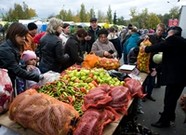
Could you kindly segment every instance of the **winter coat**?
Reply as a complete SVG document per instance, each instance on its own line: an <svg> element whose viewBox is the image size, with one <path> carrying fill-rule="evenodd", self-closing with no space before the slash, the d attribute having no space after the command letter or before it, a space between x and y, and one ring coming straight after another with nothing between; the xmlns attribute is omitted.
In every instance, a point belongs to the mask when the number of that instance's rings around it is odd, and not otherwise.
<svg viewBox="0 0 186 135"><path fill-rule="evenodd" d="M0 47L0 68L4 68L8 70L8 74L11 80L13 85L16 85L14 84L15 82L16 76L27 80L32 80L38 82L39 80L39 74L37 74L30 72L26 71L26 69L24 69L19 65L20 59L20 51L18 47L13 44L10 40L7 40L1 44Z"/></svg>
<svg viewBox="0 0 186 135"><path fill-rule="evenodd" d="M111 36L111 32L108 36L109 41L113 43L114 46L117 51L118 56L116 57L120 59L122 56L122 50L120 41L119 37L115 36L117 35Z"/></svg>
<svg viewBox="0 0 186 135"><path fill-rule="evenodd" d="M86 41L86 51L89 53L91 50L93 43L97 40L98 36L98 32L101 28L99 25L96 30L93 30L91 26L89 27L87 32L90 37L91 35L91 39L88 41Z"/></svg>
<svg viewBox="0 0 186 135"><path fill-rule="evenodd" d="M145 52L149 53L150 52L163 52L162 65L162 84L166 85L169 84L186 84L186 62L185 64L186 56L186 42L184 38L183 37L175 36L170 36L164 41L160 43L155 44L151 46L149 46L145 48Z"/></svg>
<svg viewBox="0 0 186 135"><path fill-rule="evenodd" d="M41 59L39 64L39 68L41 71L41 73L44 73L50 70L54 71L55 72L61 72L61 69L62 65L66 63L69 59L69 55L64 53L64 47L62 46L62 42L60 38L56 35L54 34L50 34L48 33L42 37L40 41L41 51Z"/></svg>
<svg viewBox="0 0 186 135"><path fill-rule="evenodd" d="M81 64L83 61L82 52L80 48L80 44L81 44L79 40L77 39L76 35L72 35L67 41L65 45L65 53L68 53L70 57L68 61L64 64L62 68L65 69L75 64Z"/></svg>
<svg viewBox="0 0 186 135"><path fill-rule="evenodd" d="M124 50L123 51L125 55L126 53L126 56L129 52L131 48L139 46L138 45L138 43L140 39L140 37L139 33L133 33L126 41L126 43L125 41L123 47L124 45Z"/></svg>

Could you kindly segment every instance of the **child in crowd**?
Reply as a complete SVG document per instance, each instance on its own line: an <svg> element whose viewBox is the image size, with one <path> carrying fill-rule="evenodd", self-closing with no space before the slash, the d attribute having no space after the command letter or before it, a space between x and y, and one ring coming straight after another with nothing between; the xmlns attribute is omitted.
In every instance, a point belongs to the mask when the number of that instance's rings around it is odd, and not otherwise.
<svg viewBox="0 0 186 135"><path fill-rule="evenodd" d="M39 74L41 74L40 70L38 70L40 69L36 67L37 63L37 57L34 51L28 50L26 51L24 51L22 55L22 60L26 67L26 70L32 72ZM26 87L24 88L28 89L38 84L37 83L37 82L29 80L26 80Z"/></svg>
<svg viewBox="0 0 186 135"><path fill-rule="evenodd" d="M39 68L36 67L37 61L37 57L34 51L28 50L26 51L24 51L21 57L21 65L26 66L26 70L37 74L41 74ZM17 95L32 87L37 86L38 83L34 81L28 80L23 79L19 77L17 77L16 80L16 91L15 95Z"/></svg>

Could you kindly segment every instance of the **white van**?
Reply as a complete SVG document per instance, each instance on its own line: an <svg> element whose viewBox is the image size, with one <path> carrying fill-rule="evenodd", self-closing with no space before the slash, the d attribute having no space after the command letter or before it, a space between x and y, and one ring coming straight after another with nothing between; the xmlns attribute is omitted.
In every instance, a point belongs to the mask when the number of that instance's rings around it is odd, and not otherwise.
<svg viewBox="0 0 186 135"><path fill-rule="evenodd" d="M185 39L186 37L186 5L183 5L181 8L179 20L179 25L182 29L182 35Z"/></svg>

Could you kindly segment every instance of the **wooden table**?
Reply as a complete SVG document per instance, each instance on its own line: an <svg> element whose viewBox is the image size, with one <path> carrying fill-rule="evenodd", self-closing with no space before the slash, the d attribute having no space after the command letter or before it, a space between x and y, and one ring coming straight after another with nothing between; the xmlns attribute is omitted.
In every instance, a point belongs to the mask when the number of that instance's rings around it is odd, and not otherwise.
<svg viewBox="0 0 186 135"><path fill-rule="evenodd" d="M121 115L120 118L120 120L116 122L111 123L105 127L103 135L112 135L115 131L119 125L121 121L123 118L124 116L125 118L125 115ZM142 84L145 80L147 76L147 73L140 72L138 76L136 77L138 77L137 80L138 78L141 83ZM129 103L128 105L128 109L127 110L129 109L134 100L133 98Z"/></svg>
<svg viewBox="0 0 186 135"><path fill-rule="evenodd" d="M11 121L8 116L8 113L4 113L6 114L0 115L0 125L1 125L11 130L15 131L15 132L20 134L21 135L39 135L39 134L29 129L26 129L21 126L15 122Z"/></svg>
<svg viewBox="0 0 186 135"><path fill-rule="evenodd" d="M2 125L20 134L21 135L39 135L39 134L29 129L25 129L15 122L11 121L8 116L8 113L4 113L6 114L0 115L0 125ZM121 116L121 117L119 121L111 123L105 127L103 134L104 135L112 135L118 126L122 118L126 116L122 115ZM145 73L140 73L138 76L140 77L138 78L141 82L142 84L147 76L147 74ZM133 101L133 98L128 105L128 109L130 107Z"/></svg>

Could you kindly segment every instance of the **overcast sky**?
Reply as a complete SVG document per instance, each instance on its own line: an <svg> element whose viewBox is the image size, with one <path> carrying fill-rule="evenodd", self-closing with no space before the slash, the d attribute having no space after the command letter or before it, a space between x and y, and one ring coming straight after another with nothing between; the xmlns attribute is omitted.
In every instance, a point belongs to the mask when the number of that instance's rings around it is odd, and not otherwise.
<svg viewBox="0 0 186 135"><path fill-rule="evenodd" d="M5 12L9 11L8 10L14 6L14 3L21 4L22 6L23 1L31 8L35 9L37 14L38 14L38 17L42 18L46 18L51 15L55 15L59 13L59 12L62 8L66 10L71 9L72 12L75 13L80 10L80 5L83 3L85 6L86 10L90 11L88 9L93 8L97 14L98 9L105 13L108 11L109 4L110 5L113 13L116 11L118 17L122 16L126 19L130 19L130 9L134 7L136 7L138 12L139 12L140 14L143 9L147 8L149 13L154 12L152 13L161 14L168 13L171 8L175 6L177 6L181 7L182 5L186 5L186 0L180 0L180 2L176 2L179 0L0 0L0 13Z"/></svg>

